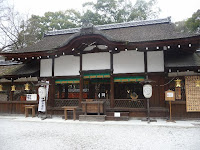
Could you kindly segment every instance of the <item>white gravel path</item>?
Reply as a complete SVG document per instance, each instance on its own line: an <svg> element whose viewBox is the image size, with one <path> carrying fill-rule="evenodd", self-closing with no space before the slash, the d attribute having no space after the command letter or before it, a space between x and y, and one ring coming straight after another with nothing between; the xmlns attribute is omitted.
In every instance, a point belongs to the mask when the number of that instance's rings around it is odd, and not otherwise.
<svg viewBox="0 0 200 150"><path fill-rule="evenodd" d="M156 123L147 124L146 122L142 122L139 120L131 120L127 122L120 121L118 122L111 121L101 122L82 122L69 120L65 121L60 118L47 119L42 121L38 118L10 117L4 117L0 116L0 150L92 150L145 150L200 150L200 121L180 121L176 123L168 123L167 124L165 120L161 120Z"/></svg>

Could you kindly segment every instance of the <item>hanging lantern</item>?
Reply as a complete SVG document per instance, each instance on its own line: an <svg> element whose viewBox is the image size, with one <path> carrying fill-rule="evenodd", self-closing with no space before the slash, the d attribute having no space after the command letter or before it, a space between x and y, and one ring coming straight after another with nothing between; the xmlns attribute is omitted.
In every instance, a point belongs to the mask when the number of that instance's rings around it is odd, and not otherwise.
<svg viewBox="0 0 200 150"><path fill-rule="evenodd" d="M25 86L25 91L29 91L30 90L30 86L27 82L24 86Z"/></svg>
<svg viewBox="0 0 200 150"><path fill-rule="evenodd" d="M12 92L16 91L16 86L14 85L11 86L11 91L14 91Z"/></svg>
<svg viewBox="0 0 200 150"><path fill-rule="evenodd" d="M4 91L3 90L3 87L0 83L0 92Z"/></svg>
<svg viewBox="0 0 200 150"><path fill-rule="evenodd" d="M197 80L196 83L196 87L200 87L200 80Z"/></svg>
<svg viewBox="0 0 200 150"><path fill-rule="evenodd" d="M179 79L174 80L175 82L175 87L181 87L181 81L183 80Z"/></svg>

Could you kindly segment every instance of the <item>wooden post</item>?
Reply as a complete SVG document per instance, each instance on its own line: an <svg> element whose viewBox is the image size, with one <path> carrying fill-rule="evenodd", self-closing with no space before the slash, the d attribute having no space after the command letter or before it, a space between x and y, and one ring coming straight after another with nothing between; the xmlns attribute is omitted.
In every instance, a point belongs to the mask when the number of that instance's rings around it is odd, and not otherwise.
<svg viewBox="0 0 200 150"><path fill-rule="evenodd" d="M80 83L78 84L80 84L79 88L80 86L79 99L79 108L81 108L81 103L83 99L83 78L81 74L80 79Z"/></svg>
<svg viewBox="0 0 200 150"><path fill-rule="evenodd" d="M50 81L49 90L49 98L47 102L48 106L53 107L54 107L55 93L55 78L50 78L49 81Z"/></svg>
<svg viewBox="0 0 200 150"><path fill-rule="evenodd" d="M171 116L171 101L169 101L170 107L170 121L172 121Z"/></svg>
<svg viewBox="0 0 200 150"><path fill-rule="evenodd" d="M83 79L82 66L82 53L80 56L80 69L79 73L80 71L80 76L79 89L80 89L79 94L79 108L81 108L81 103L83 99Z"/></svg>
<svg viewBox="0 0 200 150"><path fill-rule="evenodd" d="M149 98L147 98L147 118L149 124L150 122L150 111Z"/></svg>
<svg viewBox="0 0 200 150"><path fill-rule="evenodd" d="M110 67L111 71L110 80L110 107L113 108L115 107L114 94L114 83L113 70L114 70L113 67L113 52L111 52L110 55Z"/></svg>
<svg viewBox="0 0 200 150"><path fill-rule="evenodd" d="M115 107L114 94L114 79L112 74L111 73L110 80L110 107L113 108Z"/></svg>

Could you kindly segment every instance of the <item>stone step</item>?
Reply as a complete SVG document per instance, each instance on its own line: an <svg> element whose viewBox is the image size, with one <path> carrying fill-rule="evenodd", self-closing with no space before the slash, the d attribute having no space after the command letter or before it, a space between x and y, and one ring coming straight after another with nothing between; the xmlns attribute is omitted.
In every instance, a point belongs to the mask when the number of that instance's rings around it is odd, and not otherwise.
<svg viewBox="0 0 200 150"><path fill-rule="evenodd" d="M129 117L127 116L113 117L115 116L106 116L106 118L105 119L109 121L128 121L129 119Z"/></svg>
<svg viewBox="0 0 200 150"><path fill-rule="evenodd" d="M105 120L106 115L79 115L79 121L97 121L104 122Z"/></svg>

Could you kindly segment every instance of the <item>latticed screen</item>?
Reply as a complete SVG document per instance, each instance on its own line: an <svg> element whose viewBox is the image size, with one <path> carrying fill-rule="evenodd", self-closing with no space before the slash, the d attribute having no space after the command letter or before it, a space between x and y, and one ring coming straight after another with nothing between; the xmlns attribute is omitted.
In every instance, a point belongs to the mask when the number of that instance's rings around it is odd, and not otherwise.
<svg viewBox="0 0 200 150"><path fill-rule="evenodd" d="M186 106L187 112L200 112L200 88L197 84L197 83L200 79L200 76L186 76L185 79L186 96Z"/></svg>

